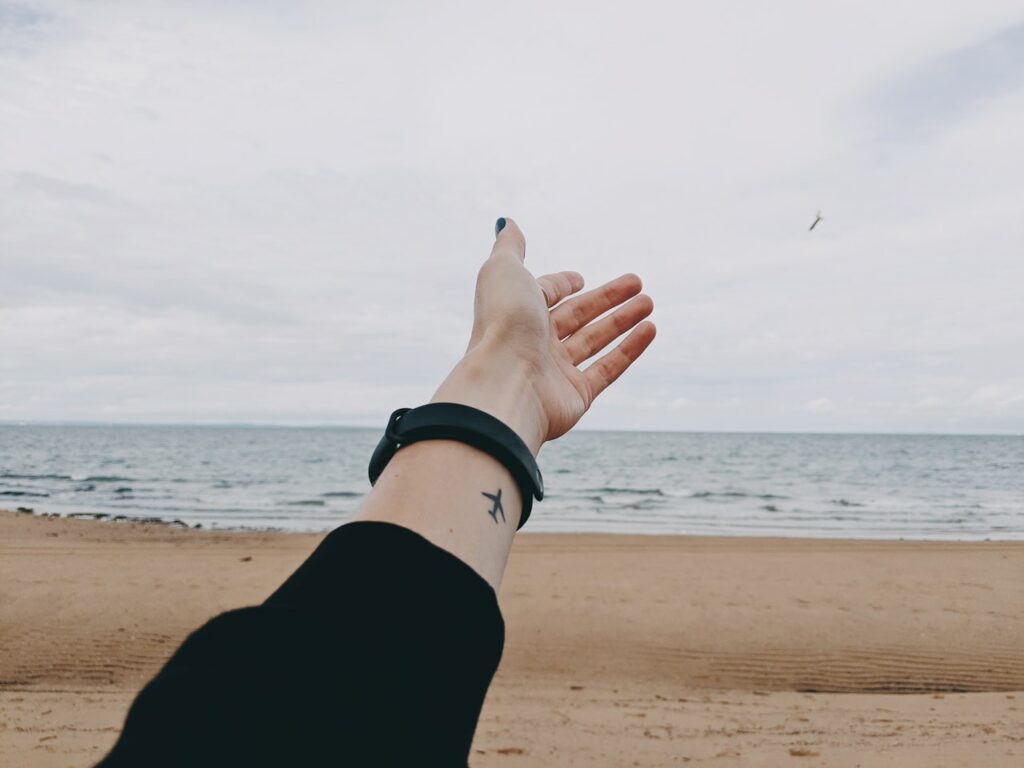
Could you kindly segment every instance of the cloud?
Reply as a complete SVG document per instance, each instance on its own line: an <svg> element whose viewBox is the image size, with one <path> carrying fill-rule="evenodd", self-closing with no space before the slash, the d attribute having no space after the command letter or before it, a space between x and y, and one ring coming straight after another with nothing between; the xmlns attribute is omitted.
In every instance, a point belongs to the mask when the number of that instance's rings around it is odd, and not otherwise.
<svg viewBox="0 0 1024 768"><path fill-rule="evenodd" d="M42 23L46 17L44 13L28 4L16 2L0 2L0 30L22 33Z"/></svg>
<svg viewBox="0 0 1024 768"><path fill-rule="evenodd" d="M537 273L578 268L592 286L625 271L639 272L655 299L659 338L645 358L599 401L585 423L600 428L940 431L1024 431L1022 267L1024 176L1024 92L1019 81L1022 19L1017 2L950 4L924 15L917 0L836 6L800 2L714 6L444 2L435 4L185 3L157 5L51 2L0 5L0 419L111 419L378 423L396 406L424 401L466 346L476 266L489 250L493 218L513 214L528 232L528 265ZM984 387L1000 388L994 401L972 399ZM827 218L811 234L806 229L819 207ZM826 393L832 407L808 409Z"/></svg>
<svg viewBox="0 0 1024 768"><path fill-rule="evenodd" d="M805 404L805 409L813 413L827 413L835 411L837 406L828 397L819 397L810 401Z"/></svg>
<svg viewBox="0 0 1024 768"><path fill-rule="evenodd" d="M1015 387L1004 384L989 385L982 386L967 398L966 404L992 408L1003 408L1012 407L1024 402L1024 386L1019 385Z"/></svg>
<svg viewBox="0 0 1024 768"><path fill-rule="evenodd" d="M888 130L906 140L925 139L950 121L962 118L967 113L1010 92L1024 88L1024 23L1017 23L1005 27L981 39L951 52L940 54L909 73L887 84L880 96L880 107L884 113Z"/></svg>

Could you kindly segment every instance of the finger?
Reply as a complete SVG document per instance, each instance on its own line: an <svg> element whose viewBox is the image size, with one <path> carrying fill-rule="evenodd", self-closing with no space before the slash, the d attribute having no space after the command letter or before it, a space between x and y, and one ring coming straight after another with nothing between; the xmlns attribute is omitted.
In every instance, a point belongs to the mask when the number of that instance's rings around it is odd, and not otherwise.
<svg viewBox="0 0 1024 768"><path fill-rule="evenodd" d="M652 313L654 304L648 295L640 294L605 317L580 329L564 342L574 365L578 365L603 349L618 337L632 328Z"/></svg>
<svg viewBox="0 0 1024 768"><path fill-rule="evenodd" d="M495 241L491 254L491 258L516 258L519 262L524 262L526 245L525 237L516 223L510 218L503 217L497 220Z"/></svg>
<svg viewBox="0 0 1024 768"><path fill-rule="evenodd" d="M584 279L578 272L570 271L562 271L562 272L545 275L537 278L537 282L544 294L547 305L550 308L568 296L577 292L583 288Z"/></svg>
<svg viewBox="0 0 1024 768"><path fill-rule="evenodd" d="M641 279L634 274L626 274L607 283L600 287L569 300L554 308L551 313L551 319L559 339L563 339L575 332L609 309L622 303L639 293L642 287Z"/></svg>
<svg viewBox="0 0 1024 768"><path fill-rule="evenodd" d="M600 358L584 371L584 375L589 385L592 399L596 397L622 374L646 349L655 338L656 328L653 322L645 321L635 327L631 333L613 350Z"/></svg>

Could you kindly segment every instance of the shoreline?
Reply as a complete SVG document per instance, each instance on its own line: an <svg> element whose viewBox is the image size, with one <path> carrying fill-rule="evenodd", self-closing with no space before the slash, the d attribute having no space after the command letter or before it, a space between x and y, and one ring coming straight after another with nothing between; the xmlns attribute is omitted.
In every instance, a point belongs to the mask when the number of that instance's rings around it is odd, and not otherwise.
<svg viewBox="0 0 1024 768"><path fill-rule="evenodd" d="M730 540L796 541L811 542L855 542L881 544L888 542L914 544L1024 544L1024 533L1018 537L998 538L988 536L972 538L953 538L945 536L923 537L849 536L841 534L809 535L803 532L797 535L717 532L705 533L670 533L645 530L617 531L564 530L556 528L547 530L532 530L518 536L595 536L709 540L719 539ZM349 521L339 519L328 528L321 530L291 529L268 526L262 527L209 525L199 522L190 524L179 518L130 515L115 509L107 511L38 511L34 508L20 507L9 509L0 507L0 514L21 514L32 517L77 520L101 523L135 523L209 532L269 534L291 536L323 536Z"/></svg>
<svg viewBox="0 0 1024 768"><path fill-rule="evenodd" d="M970 542L528 533L518 536L499 598L507 625L505 654L483 711L470 764L482 765L551 765L576 760L597 765L664 765L687 756L696 764L735 765L739 756L770 766L815 753L814 765L853 766L884 749L889 765L1017 765L1024 752L1024 542ZM129 700L191 629L221 611L260 601L315 548L323 534L188 529L164 524L98 521L0 511L0 761L0 765L89 765L114 741Z"/></svg>

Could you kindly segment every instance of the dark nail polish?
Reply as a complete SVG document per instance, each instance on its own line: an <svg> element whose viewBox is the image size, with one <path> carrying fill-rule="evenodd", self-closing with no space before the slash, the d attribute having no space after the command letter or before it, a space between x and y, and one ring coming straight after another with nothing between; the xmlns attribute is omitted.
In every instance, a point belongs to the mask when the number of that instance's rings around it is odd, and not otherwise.
<svg viewBox="0 0 1024 768"><path fill-rule="evenodd" d="M495 226L495 237L497 237L502 230L506 224L506 220L503 216L497 219Z"/></svg>

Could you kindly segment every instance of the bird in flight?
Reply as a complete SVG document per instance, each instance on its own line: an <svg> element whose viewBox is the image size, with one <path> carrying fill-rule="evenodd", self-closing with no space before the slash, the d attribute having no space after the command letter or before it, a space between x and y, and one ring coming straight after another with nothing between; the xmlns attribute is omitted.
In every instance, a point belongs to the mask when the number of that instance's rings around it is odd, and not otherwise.
<svg viewBox="0 0 1024 768"><path fill-rule="evenodd" d="M502 491L499 487L497 494L491 494L484 492L481 493L493 502L493 507L488 512L494 520L496 524L498 523L497 516L500 512L502 518L502 522L505 522L505 516L501 499Z"/></svg>
<svg viewBox="0 0 1024 768"><path fill-rule="evenodd" d="M812 231L823 218L820 210L818 210L814 221L810 227L808 231Z"/></svg>

